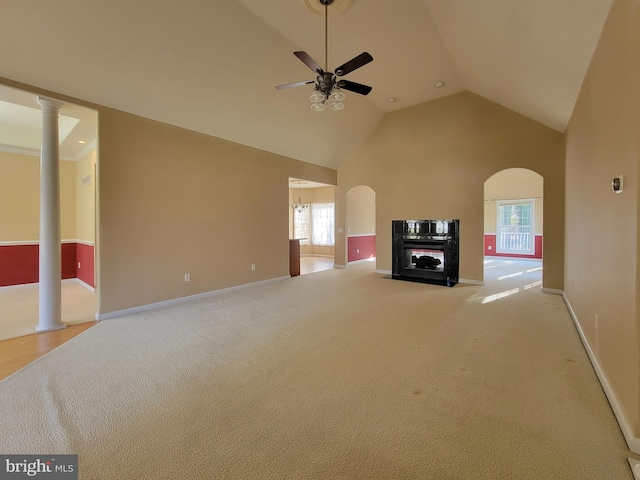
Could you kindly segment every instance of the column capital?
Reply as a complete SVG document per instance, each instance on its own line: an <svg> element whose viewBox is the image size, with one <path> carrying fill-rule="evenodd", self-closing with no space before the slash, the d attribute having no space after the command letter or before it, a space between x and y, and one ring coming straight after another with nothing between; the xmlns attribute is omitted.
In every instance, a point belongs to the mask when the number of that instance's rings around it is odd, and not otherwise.
<svg viewBox="0 0 640 480"><path fill-rule="evenodd" d="M42 107L42 110L48 113L57 113L64 104L62 101L48 97L42 96L38 96L37 100L38 104Z"/></svg>

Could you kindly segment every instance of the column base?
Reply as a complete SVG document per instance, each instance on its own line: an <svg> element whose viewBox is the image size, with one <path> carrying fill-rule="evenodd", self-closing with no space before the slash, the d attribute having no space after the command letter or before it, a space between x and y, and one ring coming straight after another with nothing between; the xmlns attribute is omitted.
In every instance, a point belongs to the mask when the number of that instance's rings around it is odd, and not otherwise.
<svg viewBox="0 0 640 480"><path fill-rule="evenodd" d="M34 329L36 333L41 333L59 330L67 328L67 324L62 324L61 326L49 327L44 327L36 326Z"/></svg>

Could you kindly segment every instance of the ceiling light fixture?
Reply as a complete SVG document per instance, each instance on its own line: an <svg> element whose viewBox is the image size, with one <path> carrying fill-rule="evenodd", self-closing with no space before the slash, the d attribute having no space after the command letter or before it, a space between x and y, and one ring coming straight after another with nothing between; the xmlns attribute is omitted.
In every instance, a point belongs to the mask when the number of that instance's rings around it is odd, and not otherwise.
<svg viewBox="0 0 640 480"><path fill-rule="evenodd" d="M441 88L445 86L446 85L444 81L439 81L434 84L435 89L436 88Z"/></svg>
<svg viewBox="0 0 640 480"><path fill-rule="evenodd" d="M335 69L334 73L327 72L328 68L328 6L333 4L334 0L318 0L320 4L324 6L325 28L325 71L304 51L297 51L293 53L313 71L317 74L316 80L305 81L275 86L278 90L306 85L314 83L314 89L310 98L312 103L311 109L315 111L323 111L328 102L330 109L337 110L343 110L345 95L341 90L347 90L366 96L373 88L368 86L338 78L347 74L371 62L373 58L369 53L364 52L346 63Z"/></svg>

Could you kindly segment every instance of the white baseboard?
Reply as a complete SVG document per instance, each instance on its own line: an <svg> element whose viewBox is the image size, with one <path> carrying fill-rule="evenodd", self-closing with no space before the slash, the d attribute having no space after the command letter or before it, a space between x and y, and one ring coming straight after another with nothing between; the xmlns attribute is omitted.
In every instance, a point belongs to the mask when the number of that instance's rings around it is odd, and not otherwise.
<svg viewBox="0 0 640 480"><path fill-rule="evenodd" d="M96 289L83 281L77 278L75 278L76 282L84 288L91 292L91 293L95 293L96 291Z"/></svg>
<svg viewBox="0 0 640 480"><path fill-rule="evenodd" d="M628 458L629 463L635 479L640 480L640 461L637 460L632 458Z"/></svg>
<svg viewBox="0 0 640 480"><path fill-rule="evenodd" d="M635 437L632 427L625 415L615 392L611 386L592 349L569 301L563 292L562 297L573 320L582 342L598 378L610 404L629 448L632 452L640 454L640 438Z"/></svg>
<svg viewBox="0 0 640 480"><path fill-rule="evenodd" d="M4 286L0 287L2 290L15 289L15 290L20 289L31 288L36 287L40 284L37 282L33 283L29 283L13 285Z"/></svg>
<svg viewBox="0 0 640 480"><path fill-rule="evenodd" d="M134 314L142 312L179 304L220 294L252 287L268 283L290 279L290 275L278 277L261 281L240 285L217 290L189 296L153 303L116 311L104 313L96 313L95 318L98 321L106 320Z"/></svg>
<svg viewBox="0 0 640 480"><path fill-rule="evenodd" d="M541 290L542 292L560 295L563 295L564 297L564 291L560 289L556 289L546 288L543 287Z"/></svg>
<svg viewBox="0 0 640 480"><path fill-rule="evenodd" d="M348 268L348 265L339 265L334 263L334 268L339 269L344 269Z"/></svg>
<svg viewBox="0 0 640 480"><path fill-rule="evenodd" d="M81 280L76 278L71 278L67 279L62 279L61 282L62 284L69 283L77 283L91 292L95 294L95 289L87 284ZM33 282L35 283L30 283L14 285L6 286L0 288L5 289L13 289L30 288L39 287L39 282Z"/></svg>
<svg viewBox="0 0 640 480"><path fill-rule="evenodd" d="M95 293L95 288L92 287L83 281L77 278L69 278L71 279L66 279L62 280L62 283L76 283L78 284L92 293Z"/></svg>
<svg viewBox="0 0 640 480"><path fill-rule="evenodd" d="M376 273L387 275L391 275L392 273L392 271L386 270L376 269L375 272Z"/></svg>

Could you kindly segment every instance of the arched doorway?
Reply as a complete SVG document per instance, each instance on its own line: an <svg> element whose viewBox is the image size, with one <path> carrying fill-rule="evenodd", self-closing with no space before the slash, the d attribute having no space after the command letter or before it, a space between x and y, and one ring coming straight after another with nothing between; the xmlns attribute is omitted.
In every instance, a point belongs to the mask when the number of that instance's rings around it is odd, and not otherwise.
<svg viewBox="0 0 640 480"><path fill-rule="evenodd" d="M521 168L511 168L497 172L484 182L484 282L502 281L508 278L520 278L529 285L537 287L542 285L543 203L543 177L532 170Z"/></svg>
<svg viewBox="0 0 640 480"><path fill-rule="evenodd" d="M375 270L376 250L376 214L375 191L367 186L361 185L350 188L345 197L345 213L347 266L369 266Z"/></svg>

